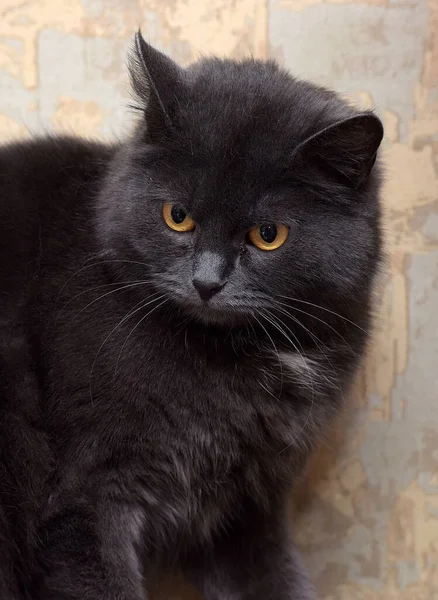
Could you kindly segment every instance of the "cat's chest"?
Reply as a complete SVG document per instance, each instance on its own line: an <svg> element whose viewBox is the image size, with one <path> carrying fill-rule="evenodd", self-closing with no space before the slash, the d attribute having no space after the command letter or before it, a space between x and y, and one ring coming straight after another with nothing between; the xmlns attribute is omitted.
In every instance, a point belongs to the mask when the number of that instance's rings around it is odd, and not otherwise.
<svg viewBox="0 0 438 600"><path fill-rule="evenodd" d="M247 356L203 355L186 352L168 343L163 352L143 346L141 360L131 354L131 362L119 360L117 377L111 377L115 368L107 354L101 362L96 361L92 404L89 395L89 387L78 386L80 395L75 401L75 410L64 412L64 420L74 418L69 427L62 430L69 433L62 488L68 501L71 485L84 487L85 494L108 494L126 499L126 494L147 511L152 513L177 535L195 535L204 540L249 498L264 506L277 496L281 487L294 479L289 455L295 444L294 399L289 396L276 362L269 355L260 357ZM106 363L109 369L101 370Z"/></svg>
<svg viewBox="0 0 438 600"><path fill-rule="evenodd" d="M161 404L150 408L161 432L153 438L160 445L164 459L173 469L172 488L175 493L175 506L169 507L183 517L179 522L188 524L202 537L208 537L210 531L215 528L248 497L265 505L291 475L288 449L294 441L290 422L293 417L290 402L285 394L275 396L276 386L269 390L270 378L249 363L235 364L231 370L228 365L211 359L203 365L198 363L196 372L188 366L186 374L179 360L180 372L161 384L157 381L149 393ZM264 368L269 366L267 359Z"/></svg>
<svg viewBox="0 0 438 600"><path fill-rule="evenodd" d="M106 345L97 352L77 354L63 371L70 378L65 386L66 396L50 412L50 419L55 421L56 430L61 424L63 440L67 431L69 438L65 445L67 462L78 465L80 472L92 472L96 464L121 465L117 477L128 474L133 480L126 483L127 490L137 485L136 481L150 481L149 473L153 471L157 489L168 490L164 496L188 500L179 510L188 517L218 509L217 498L221 499L222 508L243 493L262 496L287 474L289 451L294 442L294 400L288 392L278 364L272 356L246 352L206 342L205 347L193 349L189 340L155 334L147 337L134 335L125 343L125 336L121 335L123 353L118 349L121 344Z"/></svg>
<svg viewBox="0 0 438 600"><path fill-rule="evenodd" d="M132 403L143 415L143 425L156 446L172 448L182 456L186 455L192 466L201 465L203 478L208 468L229 470L231 462L235 466L244 454L247 463L255 459L259 464L265 458L277 454L292 442L295 405L293 388L287 378L285 365L280 365L273 353L236 348L232 345L205 339L195 347L186 339L161 339L156 336L143 348L142 359L127 355L119 364L119 381L109 392L114 392L128 409ZM220 478L222 473L215 473Z"/></svg>
<svg viewBox="0 0 438 600"><path fill-rule="evenodd" d="M163 428L167 429L172 440L170 444L181 456L185 455L193 476L199 475L201 480L226 480L232 475L245 479L248 470L254 469L250 476L254 477L255 470L259 473L266 468L271 471L283 457L279 455L293 443L294 398L292 388L286 384L276 362L270 355L253 357L244 355L231 357L211 354L196 359L189 355L183 358L175 356L166 366L169 370L156 379L148 389L146 401L158 403L163 411ZM192 471L199 469L197 474Z"/></svg>

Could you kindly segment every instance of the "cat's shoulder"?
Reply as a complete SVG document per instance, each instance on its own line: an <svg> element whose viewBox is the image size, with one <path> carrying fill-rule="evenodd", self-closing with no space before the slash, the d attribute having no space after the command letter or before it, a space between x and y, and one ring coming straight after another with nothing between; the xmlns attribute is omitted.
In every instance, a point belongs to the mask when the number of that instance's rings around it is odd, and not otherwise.
<svg viewBox="0 0 438 600"><path fill-rule="evenodd" d="M33 219L36 214L52 216L52 212L57 208L82 204L82 200L90 198L108 169L115 151L115 146L74 137L58 136L50 136L22 140L0 145L0 216L3 222L13 219L16 224L13 230L17 231L17 223L24 219Z"/></svg>
<svg viewBox="0 0 438 600"><path fill-rule="evenodd" d="M25 280L30 271L28 264L36 265L35 256L40 256L40 248L46 248L44 255L50 261L55 260L50 252L65 256L65 247L83 247L90 238L89 229L93 214L94 200L114 154L114 146L70 137L46 136L47 137L18 141L0 146L0 262L6 265L0 272L0 282L3 287L22 286L16 275L20 271Z"/></svg>

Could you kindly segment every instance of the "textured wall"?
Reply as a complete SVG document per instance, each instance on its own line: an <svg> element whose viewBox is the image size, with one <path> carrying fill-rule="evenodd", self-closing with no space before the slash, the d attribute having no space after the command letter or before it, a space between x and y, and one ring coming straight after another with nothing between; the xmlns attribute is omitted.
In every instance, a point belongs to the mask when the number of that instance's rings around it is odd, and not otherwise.
<svg viewBox="0 0 438 600"><path fill-rule="evenodd" d="M296 534L323 600L438 600L438 386L438 83L438 0L0 0L0 140L48 130L61 130L102 137L122 136L130 127L125 59L131 35L140 23L147 38L185 64L205 52L234 56L275 57L297 74L331 86L363 106L375 106L385 122L387 178L385 197L390 271L384 278L377 315L375 343L354 389L354 414L347 417L348 424L334 429L329 445L316 456L297 502Z"/></svg>

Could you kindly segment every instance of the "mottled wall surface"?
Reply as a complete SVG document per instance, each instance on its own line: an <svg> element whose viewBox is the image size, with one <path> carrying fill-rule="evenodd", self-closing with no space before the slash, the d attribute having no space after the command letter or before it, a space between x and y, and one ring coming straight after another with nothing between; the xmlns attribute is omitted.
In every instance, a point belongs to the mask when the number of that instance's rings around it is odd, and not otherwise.
<svg viewBox="0 0 438 600"><path fill-rule="evenodd" d="M353 392L353 411L313 462L294 511L295 533L323 600L438 600L438 125L438 0L175 0L0 0L0 140L51 130L108 138L128 133L132 117L126 109L128 99L125 57L132 33L140 24L148 39L185 64L205 52L233 56L274 57L296 74L333 87L364 107L376 107L386 126L384 155L387 167L385 199L389 258L377 308L375 342Z"/></svg>

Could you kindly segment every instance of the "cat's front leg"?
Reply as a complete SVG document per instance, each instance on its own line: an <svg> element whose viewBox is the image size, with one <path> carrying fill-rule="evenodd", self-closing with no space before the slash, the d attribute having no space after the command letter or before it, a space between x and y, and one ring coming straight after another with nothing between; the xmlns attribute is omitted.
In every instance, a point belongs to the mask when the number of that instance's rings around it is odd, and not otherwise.
<svg viewBox="0 0 438 600"><path fill-rule="evenodd" d="M260 515L259 519L254 518L228 532L227 535L217 540L213 546L200 551L193 557L185 570L188 577L202 592L207 600L315 600L315 594L304 570L297 552L289 538L286 520L283 521Z"/></svg>
<svg viewBox="0 0 438 600"><path fill-rule="evenodd" d="M31 598L37 600L146 600L141 564L138 554L138 548L143 531L143 520L141 510L125 505L106 505L91 509L85 506L71 507L53 517L39 534L43 545L38 556L38 569L32 585Z"/></svg>

